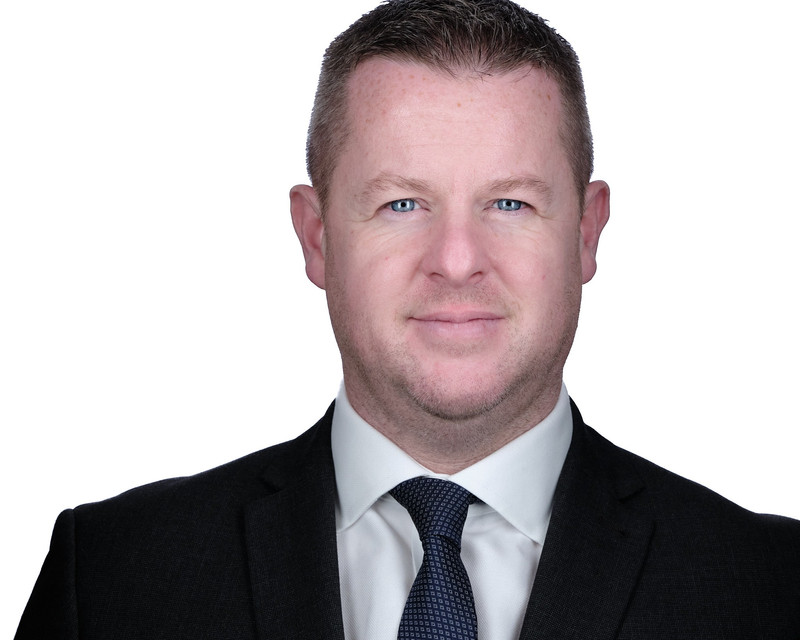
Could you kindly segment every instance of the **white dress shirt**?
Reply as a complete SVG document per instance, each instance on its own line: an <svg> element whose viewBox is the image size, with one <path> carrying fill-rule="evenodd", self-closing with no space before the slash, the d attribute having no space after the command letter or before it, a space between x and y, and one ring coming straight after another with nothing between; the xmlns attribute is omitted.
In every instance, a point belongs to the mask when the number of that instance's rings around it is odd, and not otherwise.
<svg viewBox="0 0 800 640"><path fill-rule="evenodd" d="M402 481L418 476L445 477L472 492L480 500L470 506L462 538L462 556L474 593L480 640L517 640L549 523L554 491L571 440L572 420L566 388L562 387L555 409L539 424L489 456L452 476L432 473L364 421L352 408L342 387L336 401L332 430L332 448L338 493L336 527L345 640L395 640L408 593L422 561L423 552L418 533L407 511L386 493Z"/></svg>

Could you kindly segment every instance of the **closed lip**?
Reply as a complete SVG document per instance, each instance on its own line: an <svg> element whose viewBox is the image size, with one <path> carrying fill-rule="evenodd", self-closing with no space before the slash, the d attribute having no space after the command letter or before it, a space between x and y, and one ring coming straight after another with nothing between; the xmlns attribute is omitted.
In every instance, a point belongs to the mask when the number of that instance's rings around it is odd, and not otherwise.
<svg viewBox="0 0 800 640"><path fill-rule="evenodd" d="M412 315L412 319L425 322L438 322L460 324L475 321L497 320L502 319L501 315L490 311L477 309L459 309L457 310L441 310Z"/></svg>

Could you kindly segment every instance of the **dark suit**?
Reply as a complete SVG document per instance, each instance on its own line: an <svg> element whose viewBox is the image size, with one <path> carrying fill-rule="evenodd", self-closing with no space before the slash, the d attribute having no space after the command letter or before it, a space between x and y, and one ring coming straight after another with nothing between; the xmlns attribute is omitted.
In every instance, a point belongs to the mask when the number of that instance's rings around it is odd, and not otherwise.
<svg viewBox="0 0 800 640"><path fill-rule="evenodd" d="M20 625L16 640L80 639L84 640L203 639L335 639L343 637L335 538L335 483L330 447L331 409L320 422L301 437L193 477L169 480L139 488L109 500L63 512L56 523L51 549ZM661 639L800 638L800 521L749 513L709 491L614 446L584 424L575 406L573 440L557 487L552 518L523 627L522 638Z"/></svg>

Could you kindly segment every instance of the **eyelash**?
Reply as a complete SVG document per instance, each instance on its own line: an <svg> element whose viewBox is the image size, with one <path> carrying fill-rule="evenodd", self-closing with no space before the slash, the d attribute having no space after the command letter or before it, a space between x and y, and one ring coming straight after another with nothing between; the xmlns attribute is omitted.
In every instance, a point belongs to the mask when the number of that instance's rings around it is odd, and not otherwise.
<svg viewBox="0 0 800 640"><path fill-rule="evenodd" d="M409 198L404 198L402 199L396 200L389 202L386 206L395 212L400 213L407 213L416 209L420 207L416 200ZM411 203L413 208L396 208L394 207L400 203Z"/></svg>
<svg viewBox="0 0 800 640"><path fill-rule="evenodd" d="M513 212L520 210L527 205L523 201L514 199L507 198L503 198L496 201L492 204L502 211ZM508 209L504 209L500 207L500 203L505 203L510 206L513 208Z"/></svg>
<svg viewBox="0 0 800 640"><path fill-rule="evenodd" d="M416 210L420 208L419 202L412 198L403 198L388 202L385 207L390 209L396 213L408 213ZM502 198L492 202L492 206L502 211L511 213L519 211L529 205L523 201L510 198ZM407 208L401 205L405 203L409 203L411 208ZM502 203L511 208L503 208L499 205Z"/></svg>

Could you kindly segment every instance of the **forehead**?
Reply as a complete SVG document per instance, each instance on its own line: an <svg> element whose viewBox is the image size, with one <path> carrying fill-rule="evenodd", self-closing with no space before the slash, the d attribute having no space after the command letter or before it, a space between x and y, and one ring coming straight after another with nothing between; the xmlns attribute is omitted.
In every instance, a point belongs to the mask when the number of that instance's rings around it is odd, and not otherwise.
<svg viewBox="0 0 800 640"><path fill-rule="evenodd" d="M484 177L502 179L528 169L560 171L567 162L560 136L561 100L558 84L541 69L527 67L495 75L468 72L453 74L421 64L380 58L364 61L354 72L347 84L347 136L334 171L333 190L337 189L337 182L371 177L363 174L376 172L415 173L417 177L438 172L455 178L469 170ZM494 166L498 176L486 176Z"/></svg>
<svg viewBox="0 0 800 640"><path fill-rule="evenodd" d="M444 70L421 63L378 57L367 59L358 66L347 81L347 98L348 110L355 115L360 111L400 100L416 100L422 104L439 105L440 101L456 100L449 105L455 109L464 105L458 99L466 97L469 102L478 94L487 90L496 92L496 109L523 108L536 101L540 118L545 110L552 110L555 115L560 111L561 93L557 83L542 70L529 65L508 71L482 73L471 70ZM360 121L351 119L351 124L358 126Z"/></svg>

